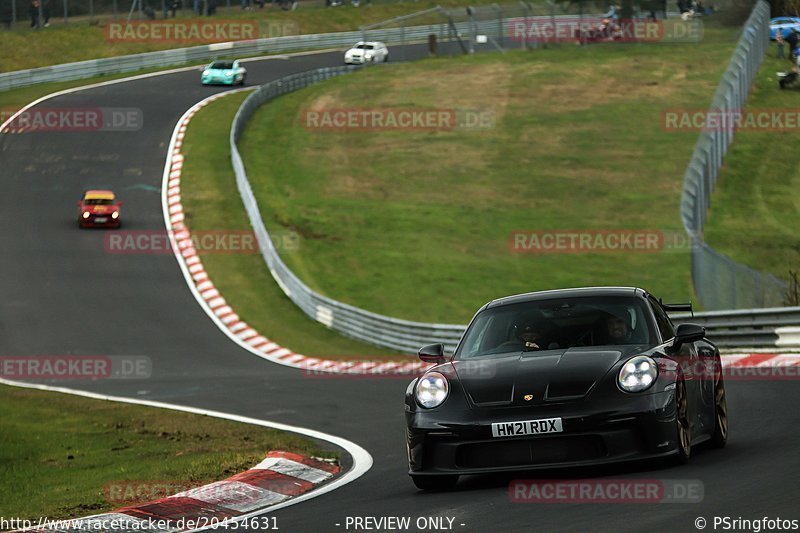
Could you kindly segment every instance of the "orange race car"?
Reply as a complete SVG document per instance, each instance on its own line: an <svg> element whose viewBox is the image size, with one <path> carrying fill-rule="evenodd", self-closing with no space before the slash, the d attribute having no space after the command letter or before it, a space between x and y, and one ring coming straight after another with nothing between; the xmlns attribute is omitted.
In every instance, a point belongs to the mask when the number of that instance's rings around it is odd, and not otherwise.
<svg viewBox="0 0 800 533"><path fill-rule="evenodd" d="M79 210L79 224L81 228L95 227L119 228L121 224L120 211L121 201L116 201L114 192L107 190L87 190L78 204Z"/></svg>

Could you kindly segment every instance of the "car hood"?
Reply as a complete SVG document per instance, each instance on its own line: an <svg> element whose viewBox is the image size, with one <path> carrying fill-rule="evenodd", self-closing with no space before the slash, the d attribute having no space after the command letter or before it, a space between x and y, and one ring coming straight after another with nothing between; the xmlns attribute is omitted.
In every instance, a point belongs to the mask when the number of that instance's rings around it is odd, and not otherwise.
<svg viewBox="0 0 800 533"><path fill-rule="evenodd" d="M205 74L209 75L220 76L224 76L230 74L232 75L234 71L231 69L206 69Z"/></svg>
<svg viewBox="0 0 800 533"><path fill-rule="evenodd" d="M645 350L644 346L617 346L613 347L585 347L534 352L516 352L457 361L453 363L460 382L474 405L482 407L504 407L516 405L532 405L582 400L590 393L598 382L620 361ZM533 396L526 400L525 396Z"/></svg>
<svg viewBox="0 0 800 533"><path fill-rule="evenodd" d="M84 205L82 208L83 211L87 211L93 214L110 214L114 212L119 210L117 206L111 205L94 205L88 206Z"/></svg>

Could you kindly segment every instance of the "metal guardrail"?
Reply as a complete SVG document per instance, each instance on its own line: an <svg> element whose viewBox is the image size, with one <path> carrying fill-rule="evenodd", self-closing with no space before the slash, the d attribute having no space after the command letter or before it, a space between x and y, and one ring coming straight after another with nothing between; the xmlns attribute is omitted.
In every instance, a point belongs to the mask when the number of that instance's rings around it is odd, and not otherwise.
<svg viewBox="0 0 800 533"><path fill-rule="evenodd" d="M175 66L215 59L219 57L238 57L284 53L285 52L349 47L365 36L391 44L396 43L423 42L432 33L444 40L451 36L451 29L445 22L411 27L385 28L378 31L357 31L277 37L205 45L69 63L46 67L10 72L0 73L0 91L49 82L77 80L96 76L131 72L143 69ZM491 35L508 32L513 21L505 20L500 30L495 21L483 21L477 24L477 31ZM475 30L467 21L455 25L457 31L465 34Z"/></svg>
<svg viewBox="0 0 800 533"><path fill-rule="evenodd" d="M692 314L670 314L675 323L691 322L706 327L708 337L721 348L768 347L800 348L800 337L795 334L793 326L800 326L800 307L784 307L779 308L715 311Z"/></svg>
<svg viewBox="0 0 800 533"><path fill-rule="evenodd" d="M351 45L361 39L361 31L303 35L214 44L191 47L70 63L21 71L17 71L0 74L0 91L46 82L74 80L102 75L131 72L142 69L173 66L213 59L222 56L240 56L275 53L308 49L324 49ZM430 27L420 31L430 31Z"/></svg>
<svg viewBox="0 0 800 533"><path fill-rule="evenodd" d="M788 287L774 276L762 273L737 262L715 250L704 241L703 232L712 195L726 154L732 142L735 132L733 128L716 128L701 132L685 174L681 202L681 214L684 227L691 240L692 278L696 294L704 309L754 308L782 305ZM759 0L751 13L730 63L719 85L709 111L714 116L733 118L744 109L751 85L764 58L769 44L770 7L765 1Z"/></svg>
<svg viewBox="0 0 800 533"><path fill-rule="evenodd" d="M231 156L238 189L257 238L262 255L272 275L285 294L312 319L350 337L403 352L414 353L422 345L434 342L443 342L451 354L467 326L452 324L432 324L402 320L370 312L323 296L310 289L284 263L277 252L262 219L258 205L250 185L237 143L248 121L259 107L276 97L361 68L349 66L325 68L285 77L262 86L245 100L233 120L230 137ZM800 325L800 307L739 310L672 315L675 322L691 322L703 325L707 328L709 337L721 347L800 347L800 336L786 327ZM782 327L792 334L784 338L785 342L780 344Z"/></svg>

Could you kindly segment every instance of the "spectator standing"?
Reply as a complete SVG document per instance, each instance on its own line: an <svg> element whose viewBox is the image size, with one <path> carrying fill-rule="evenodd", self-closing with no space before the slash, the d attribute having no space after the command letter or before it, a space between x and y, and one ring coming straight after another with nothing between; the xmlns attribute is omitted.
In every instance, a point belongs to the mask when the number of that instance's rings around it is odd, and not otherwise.
<svg viewBox="0 0 800 533"><path fill-rule="evenodd" d="M38 29L39 25L39 9L40 7L39 0L31 0L30 11L31 23L30 27Z"/></svg>
<svg viewBox="0 0 800 533"><path fill-rule="evenodd" d="M795 51L798 45L798 35L797 30L793 28L789 34L786 38L786 41L789 45L789 59L794 62L795 60Z"/></svg>
<svg viewBox="0 0 800 533"><path fill-rule="evenodd" d="M39 0L43 2L42 3L43 12L42 12L44 20L44 27L49 27L50 9L49 0Z"/></svg>
<svg viewBox="0 0 800 533"><path fill-rule="evenodd" d="M777 53L776 57L779 59L784 59L785 57L784 51L785 45L784 39L783 38L782 33L779 29L776 35Z"/></svg>

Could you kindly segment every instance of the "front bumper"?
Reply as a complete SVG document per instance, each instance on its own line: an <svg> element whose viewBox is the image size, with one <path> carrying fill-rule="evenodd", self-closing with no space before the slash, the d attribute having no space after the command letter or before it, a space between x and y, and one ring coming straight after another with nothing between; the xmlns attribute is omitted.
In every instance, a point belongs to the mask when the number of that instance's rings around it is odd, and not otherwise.
<svg viewBox="0 0 800 533"><path fill-rule="evenodd" d="M94 227L103 228L118 228L121 224L121 217L114 219L109 215L92 215L87 218L80 218L80 226L86 228Z"/></svg>
<svg viewBox="0 0 800 533"><path fill-rule="evenodd" d="M220 85L233 85L238 82L237 78L234 76L229 77L223 76L203 76L201 79L202 84L207 85L215 84Z"/></svg>
<svg viewBox="0 0 800 533"><path fill-rule="evenodd" d="M345 57L345 64L350 64L357 65L364 64L370 61L362 56L357 56L353 57Z"/></svg>
<svg viewBox="0 0 800 533"><path fill-rule="evenodd" d="M407 438L410 473L415 475L472 474L551 468L584 466L660 457L676 453L678 444L676 439L674 393L670 391L636 397L627 396L624 407L617 406L602 412L590 411L581 402L525 409L517 407L491 411L476 409L472 410L474 423L438 421L434 412L407 412ZM492 438L490 423L539 419L561 417L564 431L560 433L506 438Z"/></svg>

